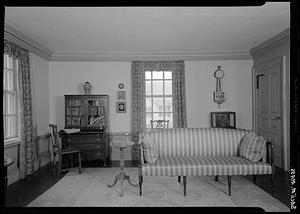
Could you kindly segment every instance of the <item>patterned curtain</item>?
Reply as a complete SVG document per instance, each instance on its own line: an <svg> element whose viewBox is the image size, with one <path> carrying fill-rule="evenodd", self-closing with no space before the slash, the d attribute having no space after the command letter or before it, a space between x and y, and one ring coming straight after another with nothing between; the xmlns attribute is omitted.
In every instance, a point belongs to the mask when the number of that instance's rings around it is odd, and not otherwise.
<svg viewBox="0 0 300 214"><path fill-rule="evenodd" d="M172 71L173 75L173 103L174 113L173 115L174 127L186 127L187 122L186 114L185 91L184 65L184 61L133 61L132 64L131 80L132 88L132 112L131 125L133 141L137 143L138 141L138 135L146 129L145 116L145 108L146 104L145 95L145 71L149 70L154 71ZM137 147L133 147L132 154L132 159L137 161L138 155Z"/></svg>
<svg viewBox="0 0 300 214"><path fill-rule="evenodd" d="M173 107L174 115L173 113L174 128L183 128L187 127L186 105L185 88L185 76L184 61L177 61L175 65L173 67L173 83L172 87L173 95Z"/></svg>
<svg viewBox="0 0 300 214"><path fill-rule="evenodd" d="M21 135L19 164L20 175L20 179L22 179L34 172L34 154L33 131L32 109L31 86L30 73L29 56L29 52L25 49L18 46L17 45L6 40L4 40L4 53L14 58L18 59L18 71L20 99L20 120L21 124L20 131Z"/></svg>

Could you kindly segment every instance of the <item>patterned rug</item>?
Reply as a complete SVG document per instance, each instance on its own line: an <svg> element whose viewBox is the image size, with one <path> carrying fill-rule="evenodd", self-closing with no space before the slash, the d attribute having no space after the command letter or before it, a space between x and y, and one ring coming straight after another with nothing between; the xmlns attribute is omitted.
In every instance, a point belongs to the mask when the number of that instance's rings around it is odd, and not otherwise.
<svg viewBox="0 0 300 214"><path fill-rule="evenodd" d="M121 186L119 181L115 186L111 188L107 187L107 184L112 184L114 178L119 172L119 168L83 168L81 175L76 169L70 171L57 183L47 191L29 204L28 207L98 207L102 206L109 207L188 207L260 207L269 212L290 212L289 208L242 176L232 176L232 193L230 197L228 194L227 176L219 176L219 181L215 182L213 176L193 176L187 177L187 195L183 197L183 184L178 182L176 176L172 177L168 176L145 176L143 184L143 195L139 197L139 188L132 187L125 180L123 183L123 197L120 196ZM130 176L132 183L138 183L138 168L125 168L125 173Z"/></svg>

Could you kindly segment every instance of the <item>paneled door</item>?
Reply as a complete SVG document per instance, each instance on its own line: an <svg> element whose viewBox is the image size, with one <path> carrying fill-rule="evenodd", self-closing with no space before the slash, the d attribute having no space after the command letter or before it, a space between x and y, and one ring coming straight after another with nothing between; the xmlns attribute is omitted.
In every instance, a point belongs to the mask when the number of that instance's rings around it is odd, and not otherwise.
<svg viewBox="0 0 300 214"><path fill-rule="evenodd" d="M258 134L262 136L267 140L272 142L274 147L274 164L279 167L283 168L283 154L282 127L282 80L281 82L282 76L283 63L282 58L277 58L260 64L254 67L256 76L256 125Z"/></svg>

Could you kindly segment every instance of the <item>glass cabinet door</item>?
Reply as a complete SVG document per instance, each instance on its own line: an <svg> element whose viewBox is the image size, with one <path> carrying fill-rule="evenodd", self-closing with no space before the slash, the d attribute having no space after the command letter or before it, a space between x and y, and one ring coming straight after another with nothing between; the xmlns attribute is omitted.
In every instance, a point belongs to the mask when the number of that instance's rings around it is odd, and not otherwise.
<svg viewBox="0 0 300 214"><path fill-rule="evenodd" d="M66 126L69 127L80 127L85 125L85 120L84 105L84 101L80 99L68 99L66 105Z"/></svg>
<svg viewBox="0 0 300 214"><path fill-rule="evenodd" d="M106 108L105 110L106 104L106 100L104 99L87 99L87 124L89 128L104 129L106 128L106 121L105 115Z"/></svg>

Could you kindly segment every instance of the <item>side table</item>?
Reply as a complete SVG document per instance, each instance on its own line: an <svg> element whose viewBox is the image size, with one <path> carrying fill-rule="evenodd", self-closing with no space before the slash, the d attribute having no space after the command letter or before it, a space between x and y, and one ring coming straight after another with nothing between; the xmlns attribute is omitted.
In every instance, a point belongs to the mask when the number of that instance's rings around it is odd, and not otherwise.
<svg viewBox="0 0 300 214"><path fill-rule="evenodd" d="M124 152L126 148L131 146L134 145L134 142L130 141L125 141L127 142L123 142L113 143L112 146L114 148L118 148L120 151L120 173L115 176L113 184L108 184L107 187L112 187L116 184L119 179L121 183L121 193L120 195L122 198L123 194L123 181L126 180L130 185L134 187L138 187L138 184L132 184L130 180L130 176L125 174L124 169Z"/></svg>
<svg viewBox="0 0 300 214"><path fill-rule="evenodd" d="M4 181L5 185L4 194L4 204L5 206L6 199L7 185L8 181L7 174L7 170L8 166L12 165L14 162L14 160L10 158L7 158L4 162Z"/></svg>

